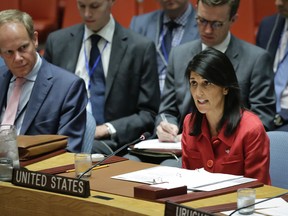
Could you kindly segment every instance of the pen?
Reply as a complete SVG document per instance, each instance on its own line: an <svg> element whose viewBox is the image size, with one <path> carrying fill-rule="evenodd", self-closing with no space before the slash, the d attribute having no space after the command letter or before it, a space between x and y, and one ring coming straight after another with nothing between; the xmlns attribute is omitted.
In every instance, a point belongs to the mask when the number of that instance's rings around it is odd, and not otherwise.
<svg viewBox="0 0 288 216"><path fill-rule="evenodd" d="M166 117L164 113L161 113L160 116L162 120L162 121L167 122L168 122Z"/></svg>
<svg viewBox="0 0 288 216"><path fill-rule="evenodd" d="M93 170L95 170L103 168L109 167L109 165L99 165L101 166L97 166L92 169ZM71 170L67 170L66 173L75 172L75 169L69 169Z"/></svg>
<svg viewBox="0 0 288 216"><path fill-rule="evenodd" d="M161 113L160 116L162 120L163 121L167 123L169 123L164 113ZM177 138L177 134L175 137L174 135L174 140L172 141L177 142L178 142Z"/></svg>

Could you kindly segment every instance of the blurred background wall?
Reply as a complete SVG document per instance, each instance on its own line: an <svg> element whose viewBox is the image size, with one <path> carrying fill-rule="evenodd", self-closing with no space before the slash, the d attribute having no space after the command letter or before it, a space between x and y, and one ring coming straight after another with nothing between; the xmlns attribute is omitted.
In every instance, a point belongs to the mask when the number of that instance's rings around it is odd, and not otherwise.
<svg viewBox="0 0 288 216"><path fill-rule="evenodd" d="M46 0L42 1L38 0L0 0L0 10L11 9L19 9L29 13L34 20L35 28L39 33L40 37L40 43L45 43L46 38L49 33L58 29L70 26L81 22L81 21L76 4L76 0ZM275 0L240 0L239 17L232 28L232 33L237 37L252 43L255 43L255 38L259 24L263 17L270 15L276 12L276 8L274 4ZM155 0L116 0L113 10L113 15L117 21L125 27L129 27L130 21L133 16L153 11L160 8L159 3ZM195 6L197 0L191 0L192 4Z"/></svg>

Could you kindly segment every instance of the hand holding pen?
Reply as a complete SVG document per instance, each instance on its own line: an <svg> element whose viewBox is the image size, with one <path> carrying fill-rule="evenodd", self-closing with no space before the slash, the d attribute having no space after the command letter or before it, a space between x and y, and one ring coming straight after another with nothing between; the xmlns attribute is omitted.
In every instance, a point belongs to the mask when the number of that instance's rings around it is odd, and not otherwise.
<svg viewBox="0 0 288 216"><path fill-rule="evenodd" d="M168 122L164 113L163 113L160 115L162 120L160 124L157 127L157 133L156 131L159 141L164 142L177 142L181 140L178 140L177 135L179 130L177 126Z"/></svg>

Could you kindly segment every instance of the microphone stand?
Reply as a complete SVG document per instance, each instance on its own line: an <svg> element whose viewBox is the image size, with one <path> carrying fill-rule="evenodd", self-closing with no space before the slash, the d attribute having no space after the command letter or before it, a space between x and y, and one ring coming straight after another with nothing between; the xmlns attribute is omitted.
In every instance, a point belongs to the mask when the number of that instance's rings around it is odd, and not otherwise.
<svg viewBox="0 0 288 216"><path fill-rule="evenodd" d="M98 166L102 163L118 153L124 149L131 145L133 145L140 142L145 140L149 138L152 135L148 132L143 133L138 139L137 139L130 143L125 144L121 147L115 151L111 154L99 161L88 169L81 174L78 178L79 179L81 179L83 176L94 168Z"/></svg>

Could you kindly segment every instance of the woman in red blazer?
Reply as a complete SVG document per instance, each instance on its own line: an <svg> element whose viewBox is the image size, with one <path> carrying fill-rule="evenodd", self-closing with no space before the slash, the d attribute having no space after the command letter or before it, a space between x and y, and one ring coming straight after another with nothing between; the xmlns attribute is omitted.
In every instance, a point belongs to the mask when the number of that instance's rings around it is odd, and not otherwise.
<svg viewBox="0 0 288 216"><path fill-rule="evenodd" d="M190 91L193 98L192 103L192 112L186 116L183 127L182 140L182 164L183 168L192 169L203 168L210 172L231 174L254 178L266 184L270 184L269 167L269 140L264 127L260 119L253 113L241 107L240 91L234 69L231 63L225 54L212 48L208 48L197 55L189 62L186 72L186 76L190 84Z"/></svg>

